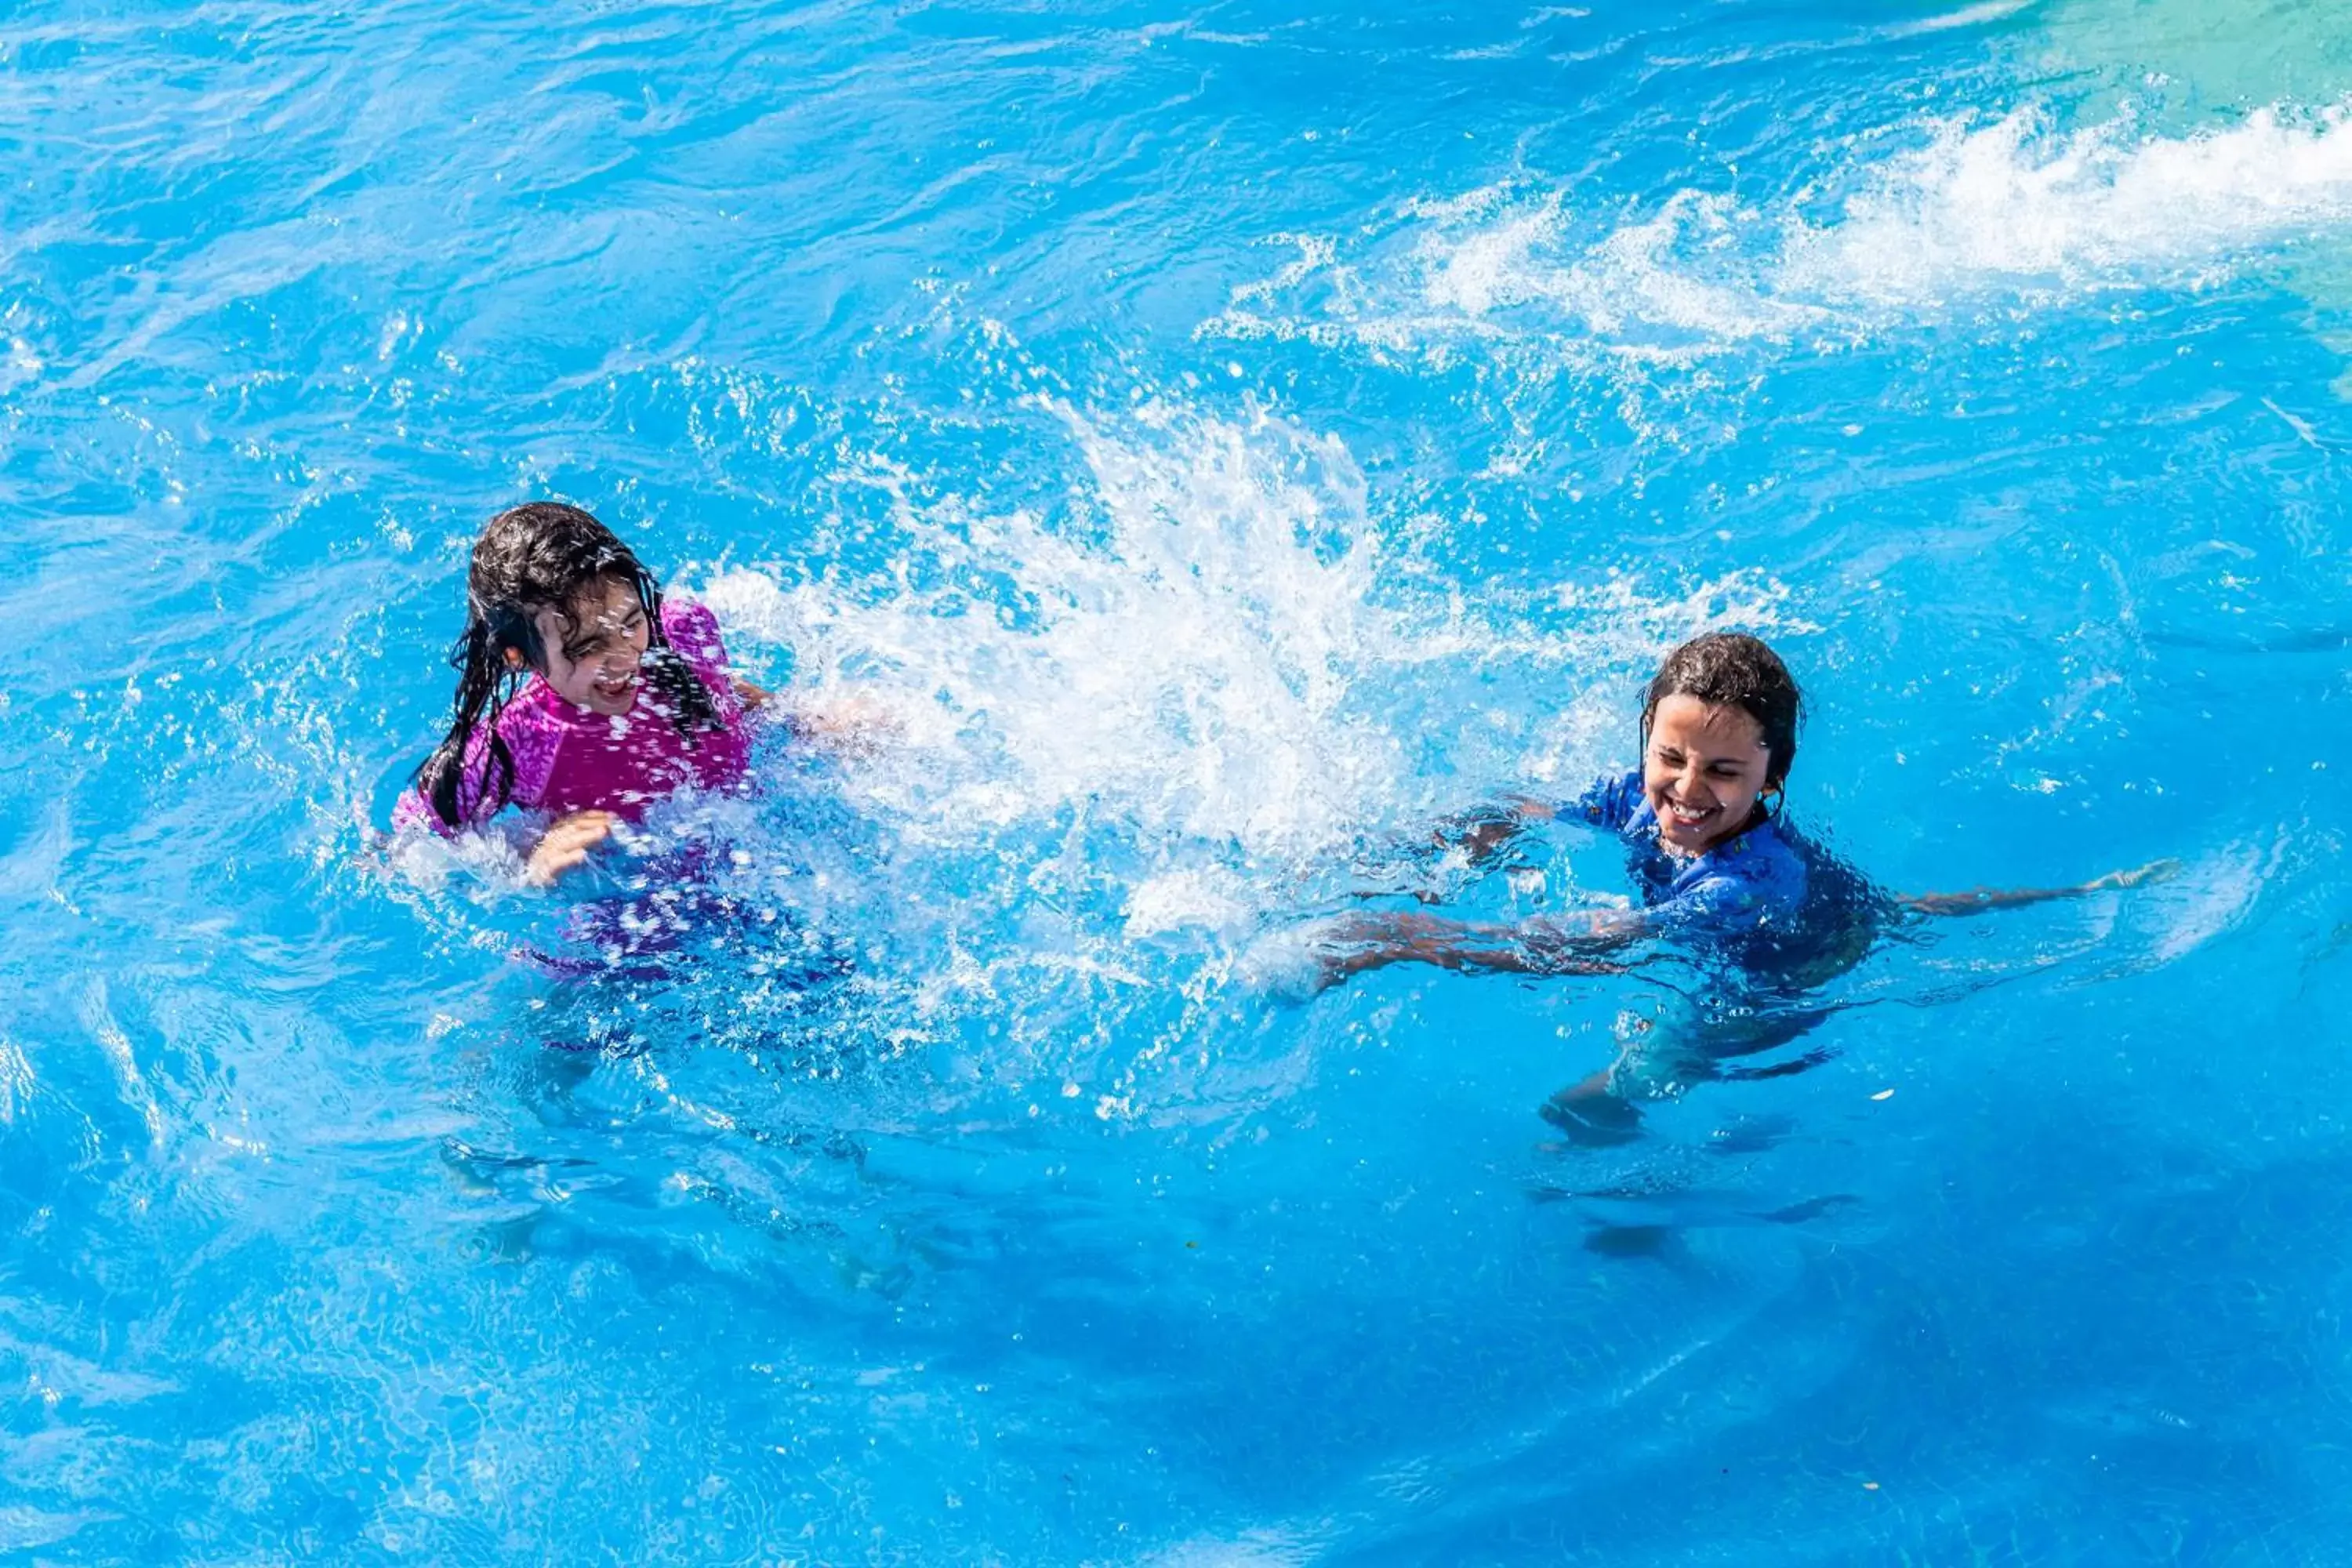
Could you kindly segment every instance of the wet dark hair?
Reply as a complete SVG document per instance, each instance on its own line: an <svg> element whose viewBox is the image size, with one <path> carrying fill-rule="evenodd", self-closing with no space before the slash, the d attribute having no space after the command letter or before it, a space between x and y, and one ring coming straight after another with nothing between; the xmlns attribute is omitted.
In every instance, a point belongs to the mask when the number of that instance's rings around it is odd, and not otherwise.
<svg viewBox="0 0 2352 1568"><path fill-rule="evenodd" d="M416 773L416 786L443 822L460 826L461 781L470 738L479 729L489 734L481 760L480 797L494 811L511 796L515 760L496 727L504 706L524 678L504 657L512 648L531 669L546 670L546 652L535 620L540 611L553 607L569 628L584 597L601 582L618 581L634 586L647 620L647 647L642 668L656 704L688 739L720 726L709 689L669 645L662 628L659 587L627 546L588 511L563 503L537 500L505 510L489 520L473 548L467 583L467 620L448 658L460 675L450 730Z"/></svg>
<svg viewBox="0 0 2352 1568"><path fill-rule="evenodd" d="M1668 697L1685 694L1712 705L1736 708L1754 719L1760 728L1768 752L1767 788L1783 786L1798 750L1798 731L1803 710L1803 694L1780 658L1760 639L1740 633L1712 632L1689 640L1669 653L1646 688L1641 719L1642 738L1645 752L1658 705Z"/></svg>

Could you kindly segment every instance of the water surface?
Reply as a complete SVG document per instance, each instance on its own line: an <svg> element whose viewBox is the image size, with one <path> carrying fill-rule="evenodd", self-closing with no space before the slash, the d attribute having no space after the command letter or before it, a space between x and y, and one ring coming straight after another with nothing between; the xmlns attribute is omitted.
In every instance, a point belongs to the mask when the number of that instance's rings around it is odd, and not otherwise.
<svg viewBox="0 0 2352 1568"><path fill-rule="evenodd" d="M383 5L331 12L258 0L184 8L30 5L0 23L0 478L16 661L0 697L14 785L0 799L9 1009L0 1026L0 1548L37 1561L2332 1562L2347 1521L2346 955L2345 374L2352 39L2280 5L1409 6ZM2164 886L1949 927L1847 976L1811 1071L1699 1087L1618 1149L1562 1146L1535 1107L1601 1064L1654 987L1388 972L1302 1005L1253 989L1244 959L1266 933L1360 891L1395 835L1508 788L1566 788L1633 758L1636 689L1664 647L1713 624L1769 637L1813 695L1791 808L1888 888L2055 883L2172 856ZM781 685L866 690L900 715L896 741L835 764L768 753L769 795L728 828L756 896L851 953L852 979L806 990L784 943L730 934L679 973L560 985L512 954L562 941L562 904L519 891L496 855L388 857L374 830L446 713L465 546L491 510L532 494L588 505L718 613L745 668ZM1609 856L1564 837L1461 907L1526 913L1623 890Z"/></svg>

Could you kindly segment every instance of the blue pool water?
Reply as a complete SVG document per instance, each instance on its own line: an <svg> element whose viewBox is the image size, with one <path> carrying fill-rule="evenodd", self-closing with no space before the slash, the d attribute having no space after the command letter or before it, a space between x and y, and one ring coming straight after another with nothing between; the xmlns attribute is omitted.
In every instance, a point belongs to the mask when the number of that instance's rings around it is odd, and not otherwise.
<svg viewBox="0 0 2352 1568"><path fill-rule="evenodd" d="M42 1562L2330 1563L2352 1536L2347 822L2352 22L2269 0L1473 6L1099 4L29 4L0 19L0 405L7 623L0 967L0 1554ZM1522 983L1391 969L1302 1005L1263 984L1267 937L1382 882L1384 846L1441 812L1629 763L1636 685L1665 646L1717 623L1770 637L1812 690L1791 809L1890 889L2055 884L2169 856L2168 883L1947 927L1839 980L1808 1071L1699 1085L1620 1147L1564 1145L1534 1111L1661 1003L1638 978ZM589 505L718 612L744 666L782 685L868 692L898 731L838 763L766 753L767 795L727 828L753 901L848 955L851 977L812 988L782 938L724 929L668 972L559 984L509 955L565 940L563 901L520 891L496 848L387 850L376 832L446 710L465 545L491 510L541 493ZM1612 856L1564 837L1456 906L1525 913L1624 890Z"/></svg>

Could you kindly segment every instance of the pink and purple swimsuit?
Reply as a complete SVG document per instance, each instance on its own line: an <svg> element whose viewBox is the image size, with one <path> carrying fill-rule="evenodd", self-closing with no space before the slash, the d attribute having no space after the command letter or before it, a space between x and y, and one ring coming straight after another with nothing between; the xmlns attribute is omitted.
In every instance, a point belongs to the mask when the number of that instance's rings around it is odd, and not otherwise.
<svg viewBox="0 0 2352 1568"><path fill-rule="evenodd" d="M625 715L606 717L568 702L535 673L499 715L496 729L514 761L513 783L505 804L557 816L586 809L610 810L634 821L656 802L686 786L723 792L741 787L748 770L747 711L734 689L716 620L705 607L670 597L662 604L661 619L667 642L708 689L720 729L682 736L649 685L640 684L638 699ZM458 787L459 823L446 823L417 788L404 792L394 813L396 829L422 822L446 833L478 825L494 816L499 804L483 789L488 731L474 733L466 750Z"/></svg>

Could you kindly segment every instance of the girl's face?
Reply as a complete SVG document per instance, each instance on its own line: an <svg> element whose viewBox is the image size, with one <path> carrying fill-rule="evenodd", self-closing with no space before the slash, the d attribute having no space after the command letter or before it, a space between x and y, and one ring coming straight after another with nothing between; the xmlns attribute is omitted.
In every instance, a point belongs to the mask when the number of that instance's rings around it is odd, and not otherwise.
<svg viewBox="0 0 2352 1568"><path fill-rule="evenodd" d="M1660 842L1671 850L1696 855L1744 829L1761 793L1768 787L1769 755L1759 722L1739 708L1708 703L1684 693L1663 698L1654 711L1644 763L1643 792L1658 820Z"/></svg>
<svg viewBox="0 0 2352 1568"><path fill-rule="evenodd" d="M535 620L547 664L541 673L561 698L604 716L619 716L630 710L637 694L641 660L649 640L647 617L635 584L619 578L604 578L589 586L572 606L571 618L552 606L537 611Z"/></svg>

